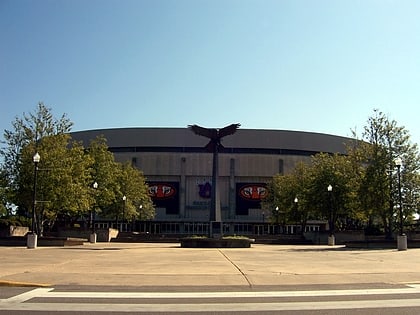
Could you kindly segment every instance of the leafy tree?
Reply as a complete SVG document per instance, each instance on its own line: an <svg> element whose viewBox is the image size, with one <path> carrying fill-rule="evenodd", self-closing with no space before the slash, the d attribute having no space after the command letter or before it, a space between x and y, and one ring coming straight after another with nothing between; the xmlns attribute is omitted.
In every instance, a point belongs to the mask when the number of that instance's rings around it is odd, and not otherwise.
<svg viewBox="0 0 420 315"><path fill-rule="evenodd" d="M45 137L68 133L71 129L73 123L68 119L66 115L62 115L60 119L54 118L51 109L47 107L42 103L39 103L34 113L24 114L22 118L16 117L12 124L13 130L4 130L4 141L1 143L7 146L1 148L0 153L3 158L3 168L9 181L9 184L13 185L17 185L16 177L20 175L15 172L20 166L22 159L21 152L23 148L29 145L37 146L39 140Z"/></svg>
<svg viewBox="0 0 420 315"><path fill-rule="evenodd" d="M35 145L28 145L22 149L22 163L19 170L21 180L19 184L19 188L21 199L21 204L27 203L27 207L32 207L33 179L34 166L32 162L32 158L33 152L38 152L41 158L38 167L38 174L36 202L37 233L42 235L44 225L52 227L58 219L72 217L76 217L79 213L79 209L78 205L87 203L86 193L87 189L85 187L88 173L83 171L86 167L86 159L81 159L77 160L76 156L83 157L83 149L78 143L71 143L69 134L58 134L51 136L45 137L41 139Z"/></svg>
<svg viewBox="0 0 420 315"><path fill-rule="evenodd" d="M125 163L119 165L120 175L119 179L120 193L127 198L124 202L122 217L125 220L138 218L143 220L154 218L154 208L148 192L148 187L142 172L135 168L128 162ZM117 216L121 216L121 212L118 212ZM119 199L122 200L123 196Z"/></svg>
<svg viewBox="0 0 420 315"><path fill-rule="evenodd" d="M122 200L118 197L122 197L118 183L119 175L118 164L115 160L113 154L108 149L107 142L104 137L100 136L90 142L88 149L88 154L92 160L92 164L90 169L92 182L90 186L97 182L97 189L93 190L94 203L91 207L95 207L95 212L100 213L104 217L111 218L115 217L115 205L118 200Z"/></svg>
<svg viewBox="0 0 420 315"><path fill-rule="evenodd" d="M91 172L92 180L98 183L98 188L95 196L96 198L95 204L99 209L102 217L116 220L123 219L132 219L136 218L147 219L154 217L154 208L148 192L148 188L142 173L128 163L122 164L115 161L114 156L108 149L105 137L98 137L91 142L88 149L89 154L93 161ZM124 195L126 199L123 200Z"/></svg>
<svg viewBox="0 0 420 315"><path fill-rule="evenodd" d="M28 216L33 211L32 206L33 179L34 169L32 158L35 152L39 152L43 156L41 165L43 169L40 177L40 197L38 205L42 205L42 212L47 212L51 210L53 200L43 199L51 196L46 194L51 186L48 187L49 183L54 182L51 177L58 176L56 166L47 164L54 164L48 156L54 156L60 161L65 158L58 153L68 146L70 142L70 138L67 134L70 130L72 124L65 114L58 119L54 118L50 108L46 107L43 103L39 103L34 113L24 114L22 118L16 117L12 124L13 130L5 130L4 135L4 146L0 151L3 158L2 169L5 175L10 192L9 202L17 206L18 214ZM44 170L48 167L48 172Z"/></svg>
<svg viewBox="0 0 420 315"><path fill-rule="evenodd" d="M0 170L0 218L9 214L8 207L8 199L7 195L8 187L7 178L6 180L5 172L2 170Z"/></svg>
<svg viewBox="0 0 420 315"><path fill-rule="evenodd" d="M411 143L408 131L403 127L399 126L395 120L391 120L383 113L375 109L373 114L368 120L367 124L364 129L363 138L364 142L360 142L359 154L363 156L366 167L365 175L361 182L361 189L359 193L364 209L369 217L369 221L371 225L379 218L382 222L387 237L392 238L392 233L398 225L399 220L401 219L408 224L419 204L419 180L420 160L417 145ZM401 170L401 187L404 209L403 218L399 217L399 209L395 206L399 204L398 179L396 169L395 160L397 157L401 158L403 163Z"/></svg>
<svg viewBox="0 0 420 315"><path fill-rule="evenodd" d="M293 182L293 175L282 175L278 174L273 177L272 181L269 182L267 188L269 192L268 196L263 202L263 209L269 210L271 213L271 222L277 224L281 223L283 224L287 223L287 217L290 210L291 205L293 205L293 200L295 197Z"/></svg>
<svg viewBox="0 0 420 315"><path fill-rule="evenodd" d="M308 219L327 219L332 233L336 228L341 230L359 227L365 218L359 209L358 194L358 180L361 173L360 166L349 157L344 155L320 153L312 157L310 164L299 163L291 173L286 175L276 175L268 186L270 194L264 204L265 208L274 209L278 207L279 211L273 211L274 218L281 213L285 223L299 223L303 232ZM332 191L327 191L330 184Z"/></svg>
<svg viewBox="0 0 420 315"><path fill-rule="evenodd" d="M280 223L285 224L299 224L301 227L301 232L304 232L307 221L311 216L311 208L308 202L308 190L310 178L310 166L307 164L302 162L297 164L295 168L290 174L282 175L275 175L272 180L268 184L269 195L263 202L263 208L271 212L271 221L276 224Z"/></svg>
<svg viewBox="0 0 420 315"><path fill-rule="evenodd" d="M307 163L299 162L295 167L292 173L294 177L294 191L295 197L293 201L294 205L293 209L292 209L290 218L291 218L293 222L300 223L301 227L301 233L305 232L305 229L308 219L315 219L312 207L309 201L310 199L309 192L310 184L312 179L311 168Z"/></svg>
<svg viewBox="0 0 420 315"><path fill-rule="evenodd" d="M59 224L66 225L66 223L75 221L86 212L92 202L89 186L91 181L90 166L92 162L89 156L84 153L84 149L81 144L71 141L69 134L64 134L42 139L43 148L39 151L42 158L41 163L39 180L40 196L44 202L40 206L40 216L39 220L42 224L47 223L51 228L58 219Z"/></svg>
<svg viewBox="0 0 420 315"><path fill-rule="evenodd" d="M50 108L46 107L43 103L39 103L34 113L26 114L12 122L13 130L6 130L4 134L4 147L0 152L3 158L0 181L0 215L7 215L11 204L16 205L18 214L32 218L35 167L33 161L33 156L37 151L41 158L37 170L37 188L35 213L37 234L42 235L44 226L51 227L57 224L65 225L79 219L94 209L104 217L126 216L131 219L140 217L144 219L154 217L154 209L148 193L148 189L142 173L130 165L125 165L115 162L113 154L108 151L106 140L102 137L93 140L86 151L81 143L72 140L69 132L72 124L65 115L58 119L54 118ZM127 196L123 207L122 195ZM92 188L95 181L98 185L97 189Z"/></svg>
<svg viewBox="0 0 420 315"><path fill-rule="evenodd" d="M312 178L308 194L313 208L320 218L328 219L332 232L336 229L343 230L356 227L361 219L357 206L357 187L354 171L354 166L347 156L336 154L331 155L322 153L314 156L312 160ZM330 184L331 191L327 190Z"/></svg>

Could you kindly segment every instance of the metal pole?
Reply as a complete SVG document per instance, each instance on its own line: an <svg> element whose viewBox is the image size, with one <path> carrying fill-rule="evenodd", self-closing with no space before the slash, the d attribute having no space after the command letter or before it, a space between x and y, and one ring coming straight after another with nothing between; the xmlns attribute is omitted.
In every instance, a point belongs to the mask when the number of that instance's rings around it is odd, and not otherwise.
<svg viewBox="0 0 420 315"><path fill-rule="evenodd" d="M33 193L33 197L32 216L32 234L37 234L35 230L36 230L36 199L37 185L38 162L34 162L34 176Z"/></svg>
<svg viewBox="0 0 420 315"><path fill-rule="evenodd" d="M96 240L97 236L95 232L95 208L97 204L97 193L98 183L94 181L93 188L95 192L94 198L95 200L92 211L91 212L91 234L89 239L90 241L90 243L96 243Z"/></svg>
<svg viewBox="0 0 420 315"><path fill-rule="evenodd" d="M125 218L125 213L126 201L127 197L124 195L122 199L123 201L123 209L122 216L121 229L121 233L123 230Z"/></svg>
<svg viewBox="0 0 420 315"><path fill-rule="evenodd" d="M36 229L37 231L36 225L37 227L36 220L36 202L37 182L38 164L40 160L40 156L37 151L33 157L34 167L34 175L32 203L32 216L31 229L32 229L31 233L28 233L27 238L27 248L32 249L37 248L37 236Z"/></svg>
<svg viewBox="0 0 420 315"><path fill-rule="evenodd" d="M327 190L329 194L329 202L330 210L329 208L330 214L330 234L328 238L328 245L330 246L334 246L335 244L335 237L334 232L335 228L334 223L335 225L335 219L333 207L333 194L332 196L333 191L333 187L332 185L328 185Z"/></svg>
<svg viewBox="0 0 420 315"><path fill-rule="evenodd" d="M399 205L399 234L397 237L397 247L399 251L403 250L407 250L407 237L404 233L403 228L403 213L402 200L401 179L401 167L402 163L401 158L398 158L394 161L397 167L398 183Z"/></svg>
<svg viewBox="0 0 420 315"><path fill-rule="evenodd" d="M403 235L403 216L402 199L401 184L400 167L402 166L398 165L397 165L398 183L399 202L399 210L400 220L399 229L400 235Z"/></svg>

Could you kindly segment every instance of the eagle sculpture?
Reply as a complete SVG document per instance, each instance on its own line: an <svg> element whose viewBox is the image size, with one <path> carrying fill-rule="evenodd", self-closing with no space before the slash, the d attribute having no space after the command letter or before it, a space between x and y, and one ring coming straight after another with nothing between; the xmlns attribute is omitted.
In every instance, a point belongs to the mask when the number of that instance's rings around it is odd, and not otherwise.
<svg viewBox="0 0 420 315"><path fill-rule="evenodd" d="M209 143L204 147L213 153L217 148L223 147L221 143L221 138L225 137L225 136L234 134L240 126L239 122L236 124L232 124L227 126L220 129L212 128L207 128L196 125L189 125L188 128L198 135L206 137L210 139Z"/></svg>

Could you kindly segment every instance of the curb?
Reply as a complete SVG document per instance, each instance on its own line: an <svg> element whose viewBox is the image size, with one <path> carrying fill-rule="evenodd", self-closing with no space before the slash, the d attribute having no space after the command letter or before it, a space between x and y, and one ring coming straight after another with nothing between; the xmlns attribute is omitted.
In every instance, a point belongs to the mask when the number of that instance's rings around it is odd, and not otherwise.
<svg viewBox="0 0 420 315"><path fill-rule="evenodd" d="M22 282L12 281L4 280L0 280L0 287L51 287L51 285L50 284L40 283Z"/></svg>

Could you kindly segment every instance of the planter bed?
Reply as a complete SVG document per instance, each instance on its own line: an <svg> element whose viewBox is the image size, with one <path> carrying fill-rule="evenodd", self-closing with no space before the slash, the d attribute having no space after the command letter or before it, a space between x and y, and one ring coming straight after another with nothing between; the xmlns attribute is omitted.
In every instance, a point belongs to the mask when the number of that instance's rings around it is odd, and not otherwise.
<svg viewBox="0 0 420 315"><path fill-rule="evenodd" d="M186 248L250 248L254 240L250 239L245 239L237 238L239 239L231 238L224 239L208 238L184 238L180 239L181 247Z"/></svg>

